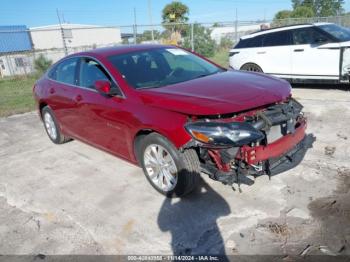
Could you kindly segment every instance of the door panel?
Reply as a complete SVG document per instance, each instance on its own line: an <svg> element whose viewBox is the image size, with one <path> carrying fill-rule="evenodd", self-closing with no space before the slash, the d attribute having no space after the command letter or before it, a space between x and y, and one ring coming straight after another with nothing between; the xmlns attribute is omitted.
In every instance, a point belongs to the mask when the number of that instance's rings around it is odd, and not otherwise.
<svg viewBox="0 0 350 262"><path fill-rule="evenodd" d="M77 88L75 85L77 83L76 74L77 67L78 63L78 58L69 58L56 65L48 74L49 79L48 94L49 99L48 104L52 109L61 127L62 131L66 134L74 134L77 130L77 124L76 120L77 118L76 103L75 99Z"/></svg>
<svg viewBox="0 0 350 262"><path fill-rule="evenodd" d="M324 76L332 76L339 77L339 66L340 52L340 48L330 48L325 45L309 45L297 45L293 46L292 61L292 66L293 74L298 75Z"/></svg>
<svg viewBox="0 0 350 262"><path fill-rule="evenodd" d="M91 90L80 89L79 93L83 99L78 104L78 108L81 126L81 139L96 146L123 157L129 157L128 147L126 141L127 133L129 129L129 125L121 120L126 118L125 114L128 114L123 110L125 101L123 98L115 97L107 97Z"/></svg>
<svg viewBox="0 0 350 262"><path fill-rule="evenodd" d="M281 31L275 32L265 34L263 40L263 47L255 55L262 58L258 59L261 61L263 70L265 73L274 74L290 74L291 70L291 45L292 43L291 38L291 34L289 30L285 30Z"/></svg>
<svg viewBox="0 0 350 262"><path fill-rule="evenodd" d="M292 53L292 71L293 75L308 76L328 76L339 77L339 69L340 51L339 44L335 43L329 43L330 39L326 36L311 27L295 30L293 31L293 41L294 43Z"/></svg>
<svg viewBox="0 0 350 262"><path fill-rule="evenodd" d="M77 122L76 124L77 114L76 102L74 99L77 89L76 87L70 86L62 83L50 81L49 88L50 97L49 104L53 111L62 129L65 134L75 135L77 128Z"/></svg>
<svg viewBox="0 0 350 262"><path fill-rule="evenodd" d="M292 69L291 66L291 46L276 46L272 47L265 47L260 49L255 53L258 58L264 73L273 74L290 74Z"/></svg>
<svg viewBox="0 0 350 262"><path fill-rule="evenodd" d="M127 119L127 113L124 109L125 99L120 97L115 96L113 97L100 94L94 88L95 81L100 80L107 80L111 82L112 88L118 88L110 76L98 62L90 58L82 58L80 61L78 76L80 87L78 93L80 100L78 103L79 121L81 125L81 136L83 140L96 146L123 157L129 158L129 153L128 146L125 139L129 129L129 125L122 119Z"/></svg>

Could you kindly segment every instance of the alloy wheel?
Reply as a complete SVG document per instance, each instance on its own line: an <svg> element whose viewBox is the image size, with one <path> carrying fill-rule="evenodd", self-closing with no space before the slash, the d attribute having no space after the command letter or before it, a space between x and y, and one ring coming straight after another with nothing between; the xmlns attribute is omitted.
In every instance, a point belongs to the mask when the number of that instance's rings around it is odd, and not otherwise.
<svg viewBox="0 0 350 262"><path fill-rule="evenodd" d="M151 144L145 149L144 154L144 163L146 171L146 174L157 188L163 191L168 192L174 189L177 183L178 177L177 172L177 168L174 160L170 154L163 146L156 144Z"/></svg>
<svg viewBox="0 0 350 262"><path fill-rule="evenodd" d="M52 140L56 140L57 136L57 131L55 123L50 113L46 112L44 116L44 121L45 127L47 131L48 134Z"/></svg>

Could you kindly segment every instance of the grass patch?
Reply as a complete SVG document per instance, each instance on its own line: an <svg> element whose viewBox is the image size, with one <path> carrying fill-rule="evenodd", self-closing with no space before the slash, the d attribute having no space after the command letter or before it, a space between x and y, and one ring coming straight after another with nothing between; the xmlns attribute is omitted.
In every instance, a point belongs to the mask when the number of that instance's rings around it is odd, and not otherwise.
<svg viewBox="0 0 350 262"><path fill-rule="evenodd" d="M217 51L216 51L213 57L210 57L209 59L218 64L226 68L230 67L229 66L229 49L221 49Z"/></svg>
<svg viewBox="0 0 350 262"><path fill-rule="evenodd" d="M0 79L0 117L8 116L14 114L27 112L35 109L35 104L34 99L32 93L32 89L35 82L37 78L33 76L24 77L8 78Z"/></svg>

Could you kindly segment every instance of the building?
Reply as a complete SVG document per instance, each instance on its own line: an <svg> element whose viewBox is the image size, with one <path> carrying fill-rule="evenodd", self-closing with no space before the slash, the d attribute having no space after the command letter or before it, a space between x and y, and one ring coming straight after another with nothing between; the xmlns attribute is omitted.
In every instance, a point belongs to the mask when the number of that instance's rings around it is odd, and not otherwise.
<svg viewBox="0 0 350 262"><path fill-rule="evenodd" d="M29 31L25 25L10 25L8 26L0 26L0 78L7 76L23 74L29 73L33 71L32 60L26 55L32 52L33 47Z"/></svg>
<svg viewBox="0 0 350 262"><path fill-rule="evenodd" d="M30 74L35 71L34 64L35 59L40 55L44 55L48 59L55 62L63 57L68 53L72 53L100 47L111 46L122 43L120 28L114 27L105 27L93 25L69 24L63 24L61 25L53 25L37 27L33 27L29 29L25 26L0 26L0 78L7 76Z"/></svg>
<svg viewBox="0 0 350 262"><path fill-rule="evenodd" d="M115 27L105 27L93 25L71 24L64 24L60 25L53 25L30 28L30 31L34 49L37 50L60 49L66 48L71 49L86 47L100 47L116 45L121 43L121 33L119 28Z"/></svg>
<svg viewBox="0 0 350 262"><path fill-rule="evenodd" d="M236 27L234 26L221 26L219 27L213 27L211 33L211 38L218 44L220 43L221 39L222 38L227 37L233 40L236 40ZM241 36L260 30L261 28L261 24L249 24L247 25L238 25L237 28L237 36L238 40ZM267 26L269 25L267 24L263 24Z"/></svg>

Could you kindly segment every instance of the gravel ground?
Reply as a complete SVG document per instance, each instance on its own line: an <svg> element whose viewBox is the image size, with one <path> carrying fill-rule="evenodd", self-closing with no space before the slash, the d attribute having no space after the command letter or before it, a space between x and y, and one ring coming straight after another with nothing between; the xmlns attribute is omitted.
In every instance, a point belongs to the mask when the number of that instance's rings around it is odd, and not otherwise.
<svg viewBox="0 0 350 262"><path fill-rule="evenodd" d="M313 254L336 255L350 255L350 98L350 92L341 90L309 89L293 89L294 96L302 102L309 121L308 132L317 138L302 163L294 169L273 177L271 181L265 176L257 178L253 186L242 186L242 193L209 179L204 174L200 188L189 197L179 200L166 199L152 189L142 174L141 169L82 143L75 141L59 146L52 144L47 137L36 113L28 113L0 119L0 254L173 254L201 254L205 253L235 255L255 255L308 256Z"/></svg>

